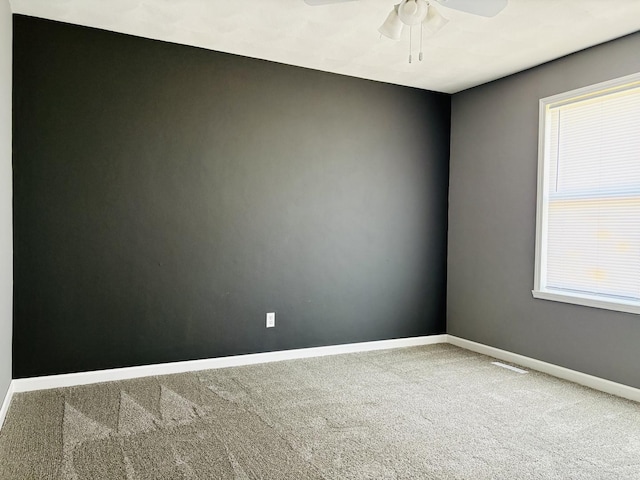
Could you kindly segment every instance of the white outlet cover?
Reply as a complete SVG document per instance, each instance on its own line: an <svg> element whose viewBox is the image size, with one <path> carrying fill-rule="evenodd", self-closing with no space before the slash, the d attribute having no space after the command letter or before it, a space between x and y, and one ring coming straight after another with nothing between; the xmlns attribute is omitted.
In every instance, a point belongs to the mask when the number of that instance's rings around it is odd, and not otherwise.
<svg viewBox="0 0 640 480"><path fill-rule="evenodd" d="M275 312L270 312L266 314L266 327L269 328L275 327Z"/></svg>

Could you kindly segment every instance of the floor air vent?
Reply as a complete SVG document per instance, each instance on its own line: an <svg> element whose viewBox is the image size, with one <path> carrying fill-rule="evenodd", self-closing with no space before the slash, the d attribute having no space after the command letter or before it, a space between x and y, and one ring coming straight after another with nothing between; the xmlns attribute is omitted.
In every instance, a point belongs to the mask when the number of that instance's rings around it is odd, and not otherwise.
<svg viewBox="0 0 640 480"><path fill-rule="evenodd" d="M499 362L491 362L492 364L497 366L503 368L522 374L524 374L528 373L527 371L510 365Z"/></svg>

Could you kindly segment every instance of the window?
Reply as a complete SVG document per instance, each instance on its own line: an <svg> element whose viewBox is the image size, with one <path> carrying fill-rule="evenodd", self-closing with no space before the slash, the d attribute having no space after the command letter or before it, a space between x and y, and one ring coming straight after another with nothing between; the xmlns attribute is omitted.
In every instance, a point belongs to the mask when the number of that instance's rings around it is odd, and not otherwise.
<svg viewBox="0 0 640 480"><path fill-rule="evenodd" d="M533 293L534 297L640 314L640 73L627 77L543 99L540 103L540 128L535 282Z"/></svg>

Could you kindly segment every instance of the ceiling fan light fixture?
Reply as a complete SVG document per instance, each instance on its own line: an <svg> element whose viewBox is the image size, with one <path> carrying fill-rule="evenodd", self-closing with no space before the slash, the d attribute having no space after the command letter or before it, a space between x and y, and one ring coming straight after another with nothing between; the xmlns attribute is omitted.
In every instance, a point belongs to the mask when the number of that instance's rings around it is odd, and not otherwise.
<svg viewBox="0 0 640 480"><path fill-rule="evenodd" d="M378 31L383 35L393 40L400 40L403 27L403 23L399 17L398 12L400 4L396 4L383 24L379 27Z"/></svg>
<svg viewBox="0 0 640 480"><path fill-rule="evenodd" d="M449 21L448 19L441 15L439 11L435 9L432 5L430 5L425 19L423 23L424 27L431 32L435 33L442 29Z"/></svg>
<svg viewBox="0 0 640 480"><path fill-rule="evenodd" d="M399 4L398 11L398 15L400 19L405 25L412 26L419 25L426 17L429 9L429 5L426 0L404 0Z"/></svg>
<svg viewBox="0 0 640 480"><path fill-rule="evenodd" d="M412 34L413 26L420 25L420 39L419 60L423 61L423 46L424 30L427 29L431 33L435 33L442 29L449 21L433 6L435 3L458 10L477 15L491 17L496 15L507 6L509 0L401 0L399 4L395 5L385 21L378 30L383 35L394 40L400 40L404 24L409 27L409 63L412 63ZM324 0L309 0L313 1L326 1Z"/></svg>

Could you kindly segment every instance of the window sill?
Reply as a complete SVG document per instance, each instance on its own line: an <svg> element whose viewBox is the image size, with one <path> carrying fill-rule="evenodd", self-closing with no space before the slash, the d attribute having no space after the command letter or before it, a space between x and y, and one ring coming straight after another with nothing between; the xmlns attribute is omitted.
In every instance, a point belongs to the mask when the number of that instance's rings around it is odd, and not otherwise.
<svg viewBox="0 0 640 480"><path fill-rule="evenodd" d="M636 314L640 314L640 302L636 302L623 300L605 299L600 297L563 292L556 292L536 290L532 290L532 294L534 298L573 304L622 312Z"/></svg>

